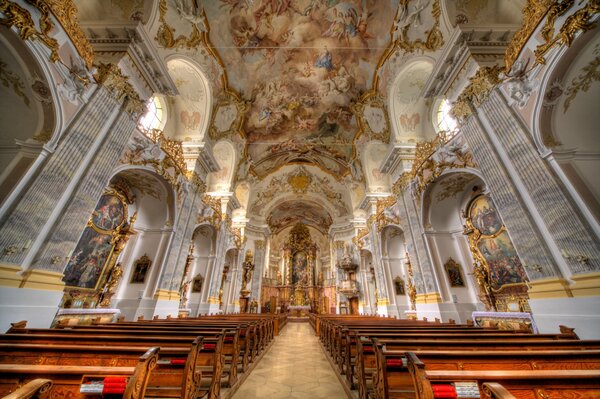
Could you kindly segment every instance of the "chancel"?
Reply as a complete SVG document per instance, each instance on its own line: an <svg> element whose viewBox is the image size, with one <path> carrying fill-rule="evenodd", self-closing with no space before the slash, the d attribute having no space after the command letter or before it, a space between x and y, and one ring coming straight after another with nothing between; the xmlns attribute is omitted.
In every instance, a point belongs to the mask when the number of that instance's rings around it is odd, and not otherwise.
<svg viewBox="0 0 600 399"><path fill-rule="evenodd" d="M124 398L456 398L571 397L597 399L600 388L600 161L599 113L600 1L475 0L0 0L0 334L0 398L118 396Z"/></svg>

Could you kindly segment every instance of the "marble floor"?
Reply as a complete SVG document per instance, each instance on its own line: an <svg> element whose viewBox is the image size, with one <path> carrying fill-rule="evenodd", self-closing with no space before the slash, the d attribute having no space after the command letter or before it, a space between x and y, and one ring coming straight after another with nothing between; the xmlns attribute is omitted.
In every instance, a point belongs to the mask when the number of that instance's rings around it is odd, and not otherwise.
<svg viewBox="0 0 600 399"><path fill-rule="evenodd" d="M307 398L348 399L345 391L320 346L319 341L309 323L287 323L280 335L276 337L270 348L234 395L232 399L249 399L253 398L270 399Z"/></svg>

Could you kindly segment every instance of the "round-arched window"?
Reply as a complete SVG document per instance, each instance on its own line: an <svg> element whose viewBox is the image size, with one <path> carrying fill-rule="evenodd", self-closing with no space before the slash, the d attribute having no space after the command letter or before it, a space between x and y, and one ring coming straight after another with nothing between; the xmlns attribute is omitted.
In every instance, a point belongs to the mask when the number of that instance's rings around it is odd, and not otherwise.
<svg viewBox="0 0 600 399"><path fill-rule="evenodd" d="M451 106L450 102L444 98L439 102L436 113L434 121L435 121L435 128L438 133L443 132L450 135L454 135L458 130L458 125L455 119L450 115Z"/></svg>
<svg viewBox="0 0 600 399"><path fill-rule="evenodd" d="M154 129L160 129L164 126L165 118L165 112L162 101L158 96L153 96L148 102L146 108L146 113L141 117L139 122L138 127L142 132L147 133Z"/></svg>

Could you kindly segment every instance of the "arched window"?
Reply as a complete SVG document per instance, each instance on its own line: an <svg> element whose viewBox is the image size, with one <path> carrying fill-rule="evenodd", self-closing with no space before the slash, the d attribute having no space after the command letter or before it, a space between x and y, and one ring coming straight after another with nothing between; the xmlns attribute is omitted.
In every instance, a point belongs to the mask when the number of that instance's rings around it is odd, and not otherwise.
<svg viewBox="0 0 600 399"><path fill-rule="evenodd" d="M435 128L437 133L444 132L446 136L452 137L458 130L458 126L456 120L450 115L451 106L450 102L444 98L438 104L434 118Z"/></svg>
<svg viewBox="0 0 600 399"><path fill-rule="evenodd" d="M165 124L165 112L162 101L158 96L153 96L149 101L146 107L146 112L141 118L138 124L138 127L142 132L147 133L154 129L161 129Z"/></svg>

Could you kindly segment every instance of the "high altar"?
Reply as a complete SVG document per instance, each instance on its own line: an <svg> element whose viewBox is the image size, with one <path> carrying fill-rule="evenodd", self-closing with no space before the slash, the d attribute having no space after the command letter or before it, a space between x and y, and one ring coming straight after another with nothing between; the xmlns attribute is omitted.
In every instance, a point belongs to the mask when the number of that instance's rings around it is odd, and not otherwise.
<svg viewBox="0 0 600 399"><path fill-rule="evenodd" d="M319 294L322 289L322 282L317 279L315 273L318 248L311 238L308 227L302 223L298 223L292 228L282 249L283 267L283 274L276 278L266 279L266 283L263 287L264 298L271 298L271 312L276 307L283 312L290 312L296 316L304 316L309 312L317 312L319 308Z"/></svg>

